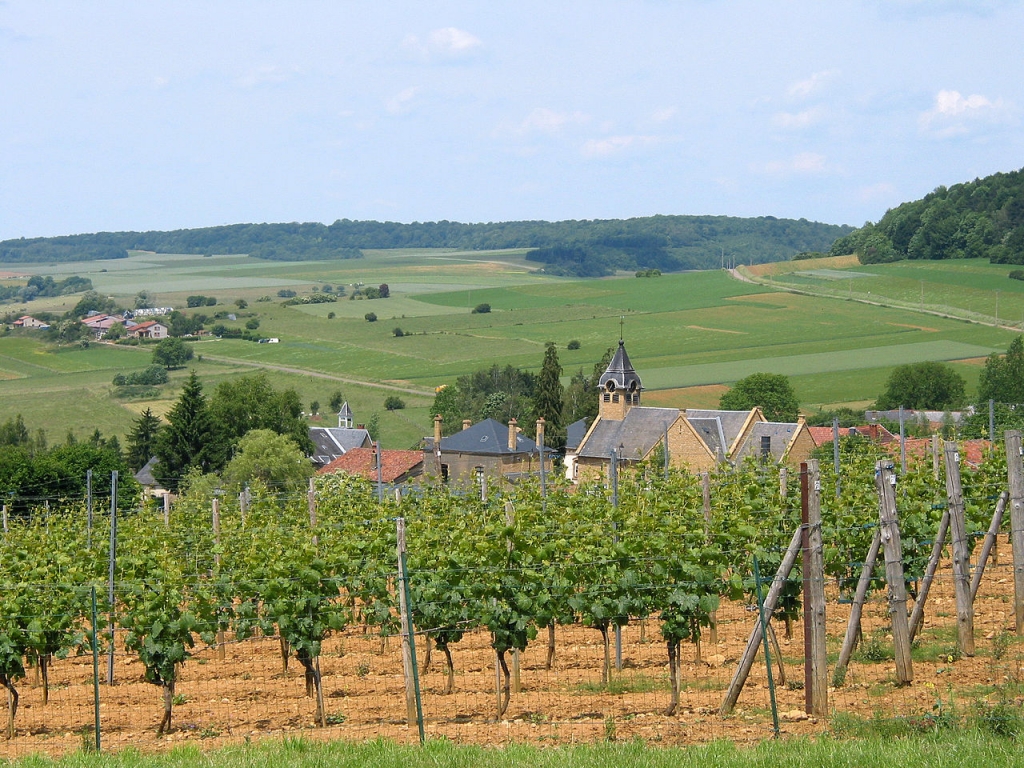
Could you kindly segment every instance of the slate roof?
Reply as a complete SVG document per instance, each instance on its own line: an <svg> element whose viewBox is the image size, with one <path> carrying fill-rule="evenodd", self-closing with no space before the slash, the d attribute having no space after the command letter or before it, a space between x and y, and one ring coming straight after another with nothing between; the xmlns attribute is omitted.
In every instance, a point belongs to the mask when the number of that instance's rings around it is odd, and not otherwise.
<svg viewBox="0 0 1024 768"><path fill-rule="evenodd" d="M770 437L770 453L776 462L782 460L789 445L795 434L800 427L799 423L758 422L753 424L749 435L732 460L738 462L749 456L760 458L762 437Z"/></svg>
<svg viewBox="0 0 1024 768"><path fill-rule="evenodd" d="M691 422L695 419L717 418L721 425L723 434L726 442L725 452L731 447L740 433L751 411L711 410L687 409L686 416Z"/></svg>
<svg viewBox="0 0 1024 768"><path fill-rule="evenodd" d="M368 447L372 441L367 430L359 428L311 427L307 432L315 447L312 457L313 462L319 466L325 465L353 448Z"/></svg>
<svg viewBox="0 0 1024 768"><path fill-rule="evenodd" d="M722 423L718 417L708 418L696 418L688 416L687 420L700 436L716 458L724 457L730 446L726 441Z"/></svg>
<svg viewBox="0 0 1024 768"><path fill-rule="evenodd" d="M617 451L619 458L634 460L642 459L663 437L666 429L678 419L680 413L679 409L633 406L626 414L624 419L620 421L601 419L595 425L580 453L580 457L609 459L612 450Z"/></svg>
<svg viewBox="0 0 1024 768"><path fill-rule="evenodd" d="M318 470L318 474L325 474L343 471L353 475L357 475L373 481L377 480L376 460L373 449L360 447L351 449L325 466ZM381 468L382 482L393 483L402 479L418 468L422 470L424 455L422 451L408 450L381 450Z"/></svg>
<svg viewBox="0 0 1024 768"><path fill-rule="evenodd" d="M153 456L134 476L137 481L144 487L156 487L160 485L159 481L155 477L153 473L155 467L159 460Z"/></svg>
<svg viewBox="0 0 1024 768"><path fill-rule="evenodd" d="M587 432L588 426L585 419L581 419L567 426L566 431L566 443L565 450L568 452L576 450L579 446Z"/></svg>
<svg viewBox="0 0 1024 768"><path fill-rule="evenodd" d="M441 453L464 453L484 455L506 455L536 452L538 448L535 442L522 434L517 434L515 451L509 450L508 443L508 425L489 418L447 437L441 437L440 446ZM545 452L550 452L550 448L545 448Z"/></svg>
<svg viewBox="0 0 1024 768"><path fill-rule="evenodd" d="M632 391L642 391L642 384L640 378L634 369L625 350L624 343L620 338L619 346L605 371L599 379L599 388L604 389L609 382L613 382L616 389Z"/></svg>

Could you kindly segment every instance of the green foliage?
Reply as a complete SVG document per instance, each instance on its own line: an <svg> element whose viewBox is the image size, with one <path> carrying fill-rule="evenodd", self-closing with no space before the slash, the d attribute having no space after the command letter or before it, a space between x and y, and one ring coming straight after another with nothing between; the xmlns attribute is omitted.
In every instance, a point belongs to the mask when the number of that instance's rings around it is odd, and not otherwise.
<svg viewBox="0 0 1024 768"><path fill-rule="evenodd" d="M385 410L391 411L404 409L406 406L404 401L400 397L392 395L385 398L384 403Z"/></svg>
<svg viewBox="0 0 1024 768"><path fill-rule="evenodd" d="M721 396L719 406L724 410L748 410L755 407L760 407L768 421L781 422L795 422L799 414L799 403L787 377L781 374L755 373L736 382L730 390Z"/></svg>
<svg viewBox="0 0 1024 768"><path fill-rule="evenodd" d="M169 369L181 368L194 357L194 351L188 343L179 338L167 338L160 341L156 346L153 352L153 363Z"/></svg>
<svg viewBox="0 0 1024 768"><path fill-rule="evenodd" d="M578 339L574 339L569 341L567 345L567 349L571 351L581 349L581 344Z"/></svg>
<svg viewBox="0 0 1024 768"><path fill-rule="evenodd" d="M157 477L171 488L176 488L180 479L191 469L207 471L219 464L222 454L216 443L217 435L215 424L207 400L196 372L193 369L178 400L166 416L167 423L162 430L157 443Z"/></svg>
<svg viewBox="0 0 1024 768"><path fill-rule="evenodd" d="M562 422L564 406L564 389L561 383L562 368L558 358L557 348L554 342L547 342L545 349L545 353L540 373L537 378L532 400L532 407L534 415L545 420L546 445L557 451L564 449L566 439L565 426Z"/></svg>
<svg viewBox="0 0 1024 768"><path fill-rule="evenodd" d="M477 305L471 310L471 314L486 314L491 312L491 308L490 304L486 303L482 303Z"/></svg>
<svg viewBox="0 0 1024 768"><path fill-rule="evenodd" d="M116 386L122 387L127 386L155 386L167 383L169 380L167 369L159 365L152 365L140 371L134 371L128 374L116 374L112 383Z"/></svg>
<svg viewBox="0 0 1024 768"><path fill-rule="evenodd" d="M217 303L216 297L201 295L192 295L187 297L186 302L188 308L195 308L205 306L215 306Z"/></svg>
<svg viewBox="0 0 1024 768"><path fill-rule="evenodd" d="M134 422L131 430L127 437L126 456L126 463L137 472L155 455L160 431L162 424L159 418L153 414L151 409L147 408Z"/></svg>
<svg viewBox="0 0 1024 768"><path fill-rule="evenodd" d="M1000 173L947 188L941 186L920 200L906 203L890 210L875 224L870 223L836 241L829 252L833 255L857 253L864 264L909 259L987 258L993 263L1024 264L1024 207L1020 202L1024 193L1024 171L1014 171L1009 173Z"/></svg>
<svg viewBox="0 0 1024 768"><path fill-rule="evenodd" d="M302 417L302 403L295 389L275 390L265 373L250 375L219 383L210 399L209 412L222 449L210 468L218 469L232 449L250 431L256 429L269 429L279 434L288 436L302 451L312 452L307 426Z"/></svg>
<svg viewBox="0 0 1024 768"><path fill-rule="evenodd" d="M368 322L377 322L377 316L374 312L369 312L364 315L364 319Z"/></svg>
<svg viewBox="0 0 1024 768"><path fill-rule="evenodd" d="M1008 276L1010 279L1019 280L1024 280L1024 270L1012 270Z"/></svg>
<svg viewBox="0 0 1024 768"><path fill-rule="evenodd" d="M992 399L999 403L1024 403L1024 337L1018 336L1010 344L1004 357L993 353L986 361L979 383L979 403Z"/></svg>
<svg viewBox="0 0 1024 768"><path fill-rule="evenodd" d="M404 336L405 334L401 328L396 326L393 330L393 334L396 338L400 338Z"/></svg>
<svg viewBox="0 0 1024 768"><path fill-rule="evenodd" d="M290 294L292 298L288 298L285 302L281 302L283 306L291 306L312 305L337 302L337 296L318 292L309 295L301 296L295 296L295 291L284 291L284 293ZM282 291L278 291L280 296Z"/></svg>
<svg viewBox="0 0 1024 768"><path fill-rule="evenodd" d="M253 429L245 434L239 442L234 456L224 469L224 481L239 488L258 480L269 488L294 491L302 488L313 472L313 467L296 444L287 437L267 429Z"/></svg>
<svg viewBox="0 0 1024 768"><path fill-rule="evenodd" d="M890 373L885 390L880 396L876 404L877 409L886 410L902 406L906 408L925 410L949 410L957 408L966 403L966 383L963 377L947 364L936 362L922 362L898 366Z"/></svg>
<svg viewBox="0 0 1024 768"><path fill-rule="evenodd" d="M462 420L469 419L476 422L490 417L504 423L514 418L528 428L532 415L532 403L538 377L528 371L509 365L503 367L495 364L490 367L459 378L454 385L447 385L437 391L430 413L443 415L442 429L444 434L450 434L461 428Z"/></svg>

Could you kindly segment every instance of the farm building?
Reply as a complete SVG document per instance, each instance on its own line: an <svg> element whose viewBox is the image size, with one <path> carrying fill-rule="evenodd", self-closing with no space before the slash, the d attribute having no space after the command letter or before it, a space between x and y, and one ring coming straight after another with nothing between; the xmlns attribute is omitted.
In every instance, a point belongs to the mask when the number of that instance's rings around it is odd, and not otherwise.
<svg viewBox="0 0 1024 768"><path fill-rule="evenodd" d="M25 315L14 321L13 326L17 328L49 329L50 325L29 315Z"/></svg>
<svg viewBox="0 0 1024 768"><path fill-rule="evenodd" d="M343 472L373 481L378 481L377 460L377 450L380 450L380 481L390 485L400 484L422 475L424 463L423 451L416 450L384 450L373 447L359 447L350 450L317 471L317 475Z"/></svg>
<svg viewBox="0 0 1024 768"><path fill-rule="evenodd" d="M130 326L127 330L128 334L133 337L139 338L160 339L167 338L168 334L168 327L156 321L146 321Z"/></svg>
<svg viewBox="0 0 1024 768"><path fill-rule="evenodd" d="M642 381L630 362L622 339L618 348L599 382L599 415L574 451L567 449L566 464L568 478L573 481L607 476L613 455L620 464L632 464L651 459L656 450L667 445L669 465L697 472L709 471L725 461L734 464L748 457L795 464L808 458L815 445L802 418L794 423L768 422L758 407L748 411L705 410L645 407L641 405Z"/></svg>

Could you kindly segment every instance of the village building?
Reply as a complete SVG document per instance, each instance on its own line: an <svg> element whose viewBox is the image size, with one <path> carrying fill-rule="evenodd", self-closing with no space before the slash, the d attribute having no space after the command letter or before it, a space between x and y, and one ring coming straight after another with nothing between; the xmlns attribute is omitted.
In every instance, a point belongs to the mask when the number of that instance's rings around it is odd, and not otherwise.
<svg viewBox="0 0 1024 768"><path fill-rule="evenodd" d="M342 472L376 482L380 481L391 486L399 485L419 477L423 474L424 458L423 452L418 450L385 450L374 447L360 447L351 449L325 466L317 470L317 474L330 474Z"/></svg>
<svg viewBox="0 0 1024 768"><path fill-rule="evenodd" d="M568 445L565 463L568 479L575 481L607 477L613 459L619 467L651 460L658 451L664 462L665 452L670 466L694 472L710 471L722 464L734 465L749 457L759 460L795 465L807 459L815 445L802 417L792 423L769 422L759 408L741 411L647 407L641 405L642 381L630 362L624 343L621 339L618 348L599 382L599 415L573 451Z"/></svg>
<svg viewBox="0 0 1024 768"><path fill-rule="evenodd" d="M314 452L310 459L316 467L324 467L354 448L369 448L374 444L368 431L361 426L355 427L351 409L346 400L338 413L338 427L310 427L307 434L314 445Z"/></svg>
<svg viewBox="0 0 1024 768"><path fill-rule="evenodd" d="M446 437L441 434L441 416L435 416L433 439L425 440L424 457L424 473L445 482L468 484L479 482L481 478L515 480L523 476L539 474L542 466L548 472L553 470L553 452L548 448L541 449L538 443L522 434L514 418L506 425L489 418L475 424L465 420L461 431ZM538 438L542 442L544 419L537 421Z"/></svg>
<svg viewBox="0 0 1024 768"><path fill-rule="evenodd" d="M131 325L126 327L128 335L135 338L146 339L163 339L168 337L168 327L156 321L147 321Z"/></svg>

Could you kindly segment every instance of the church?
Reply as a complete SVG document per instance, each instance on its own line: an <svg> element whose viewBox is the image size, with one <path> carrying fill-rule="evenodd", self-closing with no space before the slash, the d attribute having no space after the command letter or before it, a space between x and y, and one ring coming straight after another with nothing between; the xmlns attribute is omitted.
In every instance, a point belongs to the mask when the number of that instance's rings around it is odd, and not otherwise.
<svg viewBox="0 0 1024 768"><path fill-rule="evenodd" d="M769 422L758 407L745 411L663 408L641 406L642 381L630 362L624 343L621 339L618 347L599 383L599 415L576 446L568 446L565 459L566 475L572 481L591 480L606 477L613 457L620 467L648 460L667 446L669 466L697 473L711 471L723 465L736 465L748 457L796 466L809 457L815 445L802 416L795 423Z"/></svg>

